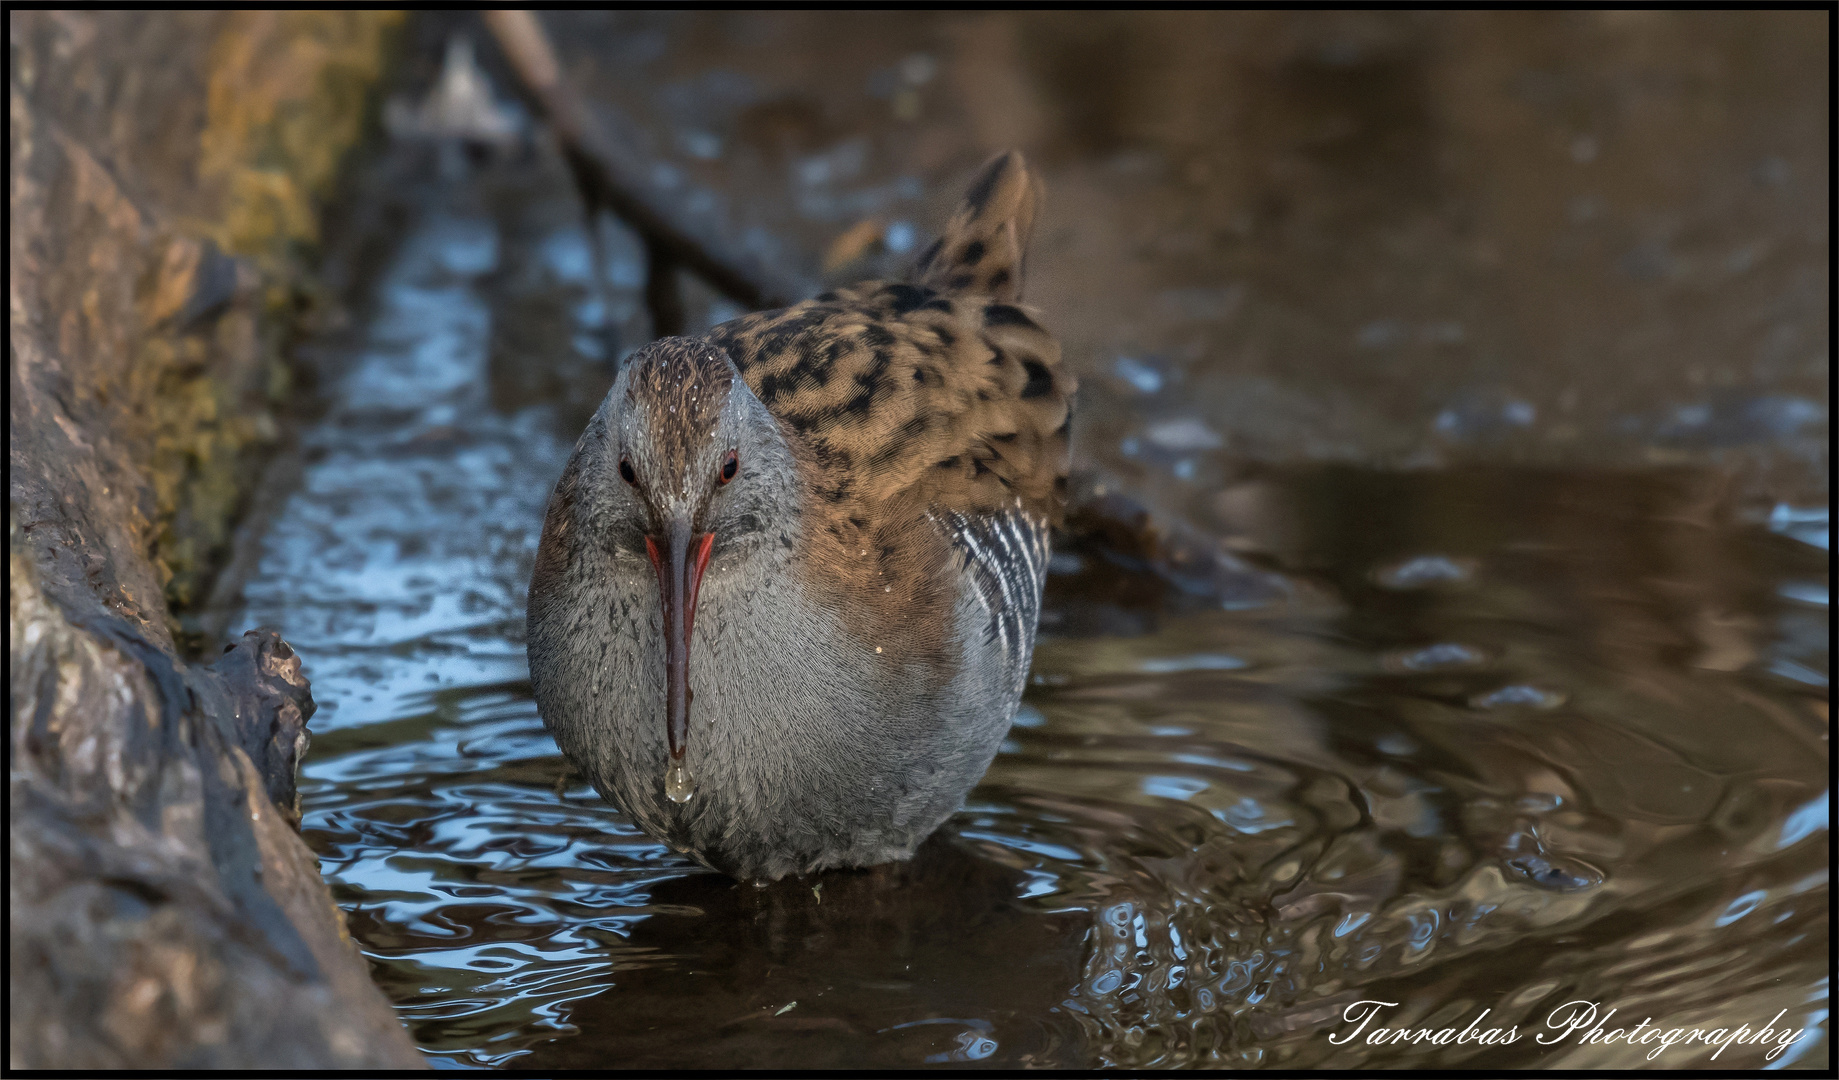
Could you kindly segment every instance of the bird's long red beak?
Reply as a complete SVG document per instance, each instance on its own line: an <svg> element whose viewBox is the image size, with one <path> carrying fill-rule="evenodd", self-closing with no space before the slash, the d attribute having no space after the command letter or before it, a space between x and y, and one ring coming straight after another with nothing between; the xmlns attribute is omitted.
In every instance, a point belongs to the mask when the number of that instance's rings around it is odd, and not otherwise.
<svg viewBox="0 0 1839 1080"><path fill-rule="evenodd" d="M714 533L693 534L689 521L672 521L665 543L668 553L661 553L657 542L649 534L646 538L647 553L659 577L665 634L667 691L667 738L672 762L682 762L687 744L690 705L694 697L689 686L689 650L700 584L710 557Z"/></svg>

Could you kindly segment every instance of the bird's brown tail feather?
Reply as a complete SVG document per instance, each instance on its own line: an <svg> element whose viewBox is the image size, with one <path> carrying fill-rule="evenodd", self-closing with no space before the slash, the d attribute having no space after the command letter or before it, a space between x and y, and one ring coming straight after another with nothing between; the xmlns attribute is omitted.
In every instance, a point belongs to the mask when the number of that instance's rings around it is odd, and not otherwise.
<svg viewBox="0 0 1839 1080"><path fill-rule="evenodd" d="M916 275L919 284L945 292L986 294L1003 303L1021 299L1025 254L1042 188L1018 151L1000 153L982 167L940 237L919 259Z"/></svg>

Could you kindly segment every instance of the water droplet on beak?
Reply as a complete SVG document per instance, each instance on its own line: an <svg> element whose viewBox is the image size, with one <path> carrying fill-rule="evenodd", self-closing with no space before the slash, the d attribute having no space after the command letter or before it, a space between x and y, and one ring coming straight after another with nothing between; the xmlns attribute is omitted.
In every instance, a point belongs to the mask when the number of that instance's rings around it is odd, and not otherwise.
<svg viewBox="0 0 1839 1080"><path fill-rule="evenodd" d="M672 762L667 769L665 776L665 791L668 798L675 803L687 803L694 796L696 785L695 778L682 762Z"/></svg>

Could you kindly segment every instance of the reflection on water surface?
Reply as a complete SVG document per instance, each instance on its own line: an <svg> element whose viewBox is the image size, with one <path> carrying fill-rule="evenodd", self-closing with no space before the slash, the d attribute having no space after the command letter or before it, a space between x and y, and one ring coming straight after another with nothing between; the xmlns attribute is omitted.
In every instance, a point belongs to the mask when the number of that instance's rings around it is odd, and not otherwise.
<svg viewBox="0 0 1839 1080"><path fill-rule="evenodd" d="M1181 590L1094 546L1059 553L1028 703L984 784L911 864L752 887L707 872L645 837L568 770L531 704L522 649L523 597L545 498L579 428L581 402L540 382L542 350L573 359L579 384L607 385L596 325L622 316L583 299L588 245L562 206L508 227L487 196L462 188L421 202L354 333L321 345L330 409L304 436L304 480L270 525L240 623L278 626L306 657L320 709L302 785L306 833L383 985L436 1063L530 1067L1028 1065L1628 1066L1646 1048L1331 1046L1343 1009L1361 998L1398 1002L1394 1025L1537 1024L1560 1003L1583 997L1679 1026L1769 1019L1825 1027L1827 932L1828 593L1824 510L1736 506L1716 473L1469 470L1401 474L1319 466L1247 473L1206 513L1245 563L1282 584L1254 605ZM1790 1049L1799 1067L1826 1063L1822 1033Z"/></svg>

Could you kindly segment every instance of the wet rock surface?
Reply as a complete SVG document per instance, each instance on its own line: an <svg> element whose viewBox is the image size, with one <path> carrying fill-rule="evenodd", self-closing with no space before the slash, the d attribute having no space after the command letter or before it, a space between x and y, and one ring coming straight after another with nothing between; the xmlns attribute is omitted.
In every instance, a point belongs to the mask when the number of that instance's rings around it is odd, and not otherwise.
<svg viewBox="0 0 1839 1080"><path fill-rule="evenodd" d="M186 659L186 633L167 605L201 599L264 445L274 443L288 378L277 349L302 282L294 249L316 230L315 209L361 129L367 88L381 66L388 20L365 16L10 12L10 492L9 1065L30 1068L417 1067L420 1059L374 988L294 824L294 782L314 704L293 652L272 630L243 634L212 667Z"/></svg>
<svg viewBox="0 0 1839 1080"><path fill-rule="evenodd" d="M245 1068L414 1067L421 1063L355 955L311 853L294 832L293 796L303 721L315 708L290 649L272 632L250 632L212 668L189 667L117 620L97 615L75 623L49 598L15 534L11 555L11 770L9 791L11 1066L32 1068Z"/></svg>

